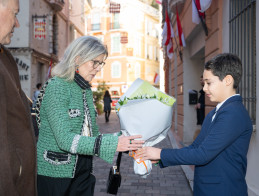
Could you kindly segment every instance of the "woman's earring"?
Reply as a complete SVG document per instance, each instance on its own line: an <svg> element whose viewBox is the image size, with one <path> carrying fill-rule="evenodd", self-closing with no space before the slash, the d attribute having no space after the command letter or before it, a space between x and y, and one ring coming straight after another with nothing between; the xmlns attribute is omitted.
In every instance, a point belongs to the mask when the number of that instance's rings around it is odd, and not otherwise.
<svg viewBox="0 0 259 196"><path fill-rule="evenodd" d="M79 67L80 66L76 65L76 72L78 75L79 72L78 66Z"/></svg>

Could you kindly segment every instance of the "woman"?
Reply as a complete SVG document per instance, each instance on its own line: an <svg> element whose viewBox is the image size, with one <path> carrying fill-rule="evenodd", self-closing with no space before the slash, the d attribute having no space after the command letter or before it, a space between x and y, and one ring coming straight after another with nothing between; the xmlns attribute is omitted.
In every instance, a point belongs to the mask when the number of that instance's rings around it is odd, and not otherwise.
<svg viewBox="0 0 259 196"><path fill-rule="evenodd" d="M111 98L111 97L108 90L106 90L105 93L103 100L104 102L104 106L105 118L106 122L109 122L109 118L111 110L111 105L110 105L112 101Z"/></svg>
<svg viewBox="0 0 259 196"><path fill-rule="evenodd" d="M48 81L43 87L39 96L36 107L39 130L39 135L37 147L38 175L38 192L39 196L84 195L93 195L95 182L95 177L91 174L92 170L92 159L93 155L97 156L111 164L116 151L120 151L136 150L142 146L143 141L133 140L142 136L134 136L130 137L120 136L115 136L112 134L100 134L96 122L96 113L93 102L93 98L89 83L103 66L108 54L106 47L96 38L91 36L82 36L71 43L66 50L63 59L53 68L52 73L53 78Z"/></svg>

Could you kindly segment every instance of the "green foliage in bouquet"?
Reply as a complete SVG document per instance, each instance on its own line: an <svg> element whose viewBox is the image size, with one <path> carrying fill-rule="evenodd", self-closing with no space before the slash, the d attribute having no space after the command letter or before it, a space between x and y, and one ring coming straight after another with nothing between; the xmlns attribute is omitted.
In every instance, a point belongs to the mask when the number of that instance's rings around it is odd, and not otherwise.
<svg viewBox="0 0 259 196"><path fill-rule="evenodd" d="M130 97L126 97L122 100L120 100L117 102L121 105L120 106L127 104L128 101L131 100L135 100L140 99L138 100L145 99L156 99L161 102L167 105L171 105L175 102L175 100L167 95L166 96L162 96L158 97L155 93L153 96L146 95L142 95L134 97L128 98ZM173 103L171 103L172 101Z"/></svg>
<svg viewBox="0 0 259 196"><path fill-rule="evenodd" d="M147 81L143 81L142 83L133 93L128 96L125 96L122 100L122 98L118 101L119 105L120 105L118 108L116 105L116 109L118 112L119 108L121 105L122 106L128 103L128 101L132 100L155 99L166 105L171 106L175 103L176 99L175 98L168 95L167 94L160 91L153 86L149 83Z"/></svg>

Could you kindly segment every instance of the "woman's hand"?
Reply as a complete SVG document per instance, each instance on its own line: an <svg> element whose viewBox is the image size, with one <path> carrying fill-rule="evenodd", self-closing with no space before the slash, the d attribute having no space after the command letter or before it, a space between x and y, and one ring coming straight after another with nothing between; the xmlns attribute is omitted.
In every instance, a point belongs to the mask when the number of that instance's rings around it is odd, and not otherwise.
<svg viewBox="0 0 259 196"><path fill-rule="evenodd" d="M142 146L145 141L141 140L133 140L139 138L143 137L141 135L127 136L122 135L120 136L119 137L117 149L116 151L121 152L135 150L139 150L137 149L142 148Z"/></svg>
<svg viewBox="0 0 259 196"><path fill-rule="evenodd" d="M160 160L161 149L152 147L146 147L139 149L136 153L135 158L138 159L139 157L140 161L151 160L153 164L154 163Z"/></svg>

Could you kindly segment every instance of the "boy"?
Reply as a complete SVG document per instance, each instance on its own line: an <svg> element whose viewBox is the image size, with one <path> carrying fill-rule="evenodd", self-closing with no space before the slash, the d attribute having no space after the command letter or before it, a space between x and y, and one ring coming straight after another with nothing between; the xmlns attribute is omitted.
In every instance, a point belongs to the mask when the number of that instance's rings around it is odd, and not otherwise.
<svg viewBox="0 0 259 196"><path fill-rule="evenodd" d="M238 195L242 196L247 195L247 187L245 179L247 163L246 155L247 155L252 129L252 124L248 113L242 103L242 97L235 93L242 75L242 65L240 59L236 56L232 54L221 54L206 63L203 75L205 85L203 89L211 101L218 103L215 109L210 112L206 117L202 126L201 132L196 139L190 146L180 149L161 149L150 147L142 148L137 154L137 158L142 158L142 160L150 160L153 162L160 160L160 167L164 167L176 165L195 165L194 182L194 195L227 196L234 195Z"/></svg>

